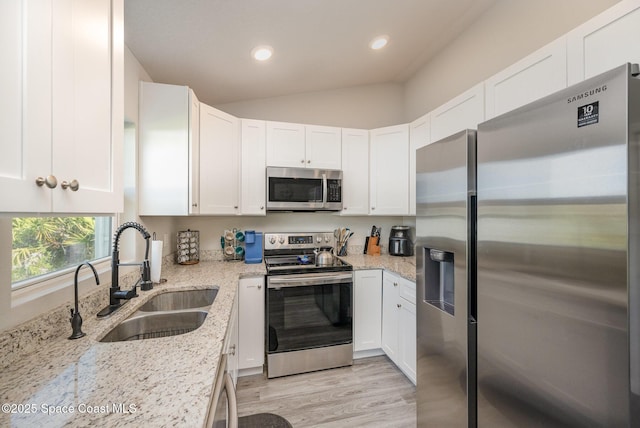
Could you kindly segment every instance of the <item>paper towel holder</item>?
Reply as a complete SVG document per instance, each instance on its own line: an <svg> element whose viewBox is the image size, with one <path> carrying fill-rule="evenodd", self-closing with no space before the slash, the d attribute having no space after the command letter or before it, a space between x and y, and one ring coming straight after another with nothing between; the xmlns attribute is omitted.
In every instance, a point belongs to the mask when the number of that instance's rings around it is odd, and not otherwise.
<svg viewBox="0 0 640 428"><path fill-rule="evenodd" d="M152 284L157 284L161 283L161 273L163 253L163 241L156 240L156 234L155 231L152 235L151 252L151 271L150 275Z"/></svg>

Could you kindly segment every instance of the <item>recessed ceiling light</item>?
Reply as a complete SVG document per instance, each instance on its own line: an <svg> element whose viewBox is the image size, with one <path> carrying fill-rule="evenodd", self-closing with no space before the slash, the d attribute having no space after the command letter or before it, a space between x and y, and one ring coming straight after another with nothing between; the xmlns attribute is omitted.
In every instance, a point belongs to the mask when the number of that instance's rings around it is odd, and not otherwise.
<svg viewBox="0 0 640 428"><path fill-rule="evenodd" d="M252 50L252 54L253 58L259 61L263 61L267 60L272 56L273 52L273 48L269 46L258 46Z"/></svg>
<svg viewBox="0 0 640 428"><path fill-rule="evenodd" d="M388 36L384 35L383 36L379 36L375 38L371 41L370 46L371 49L378 50L386 46L388 42L389 38Z"/></svg>

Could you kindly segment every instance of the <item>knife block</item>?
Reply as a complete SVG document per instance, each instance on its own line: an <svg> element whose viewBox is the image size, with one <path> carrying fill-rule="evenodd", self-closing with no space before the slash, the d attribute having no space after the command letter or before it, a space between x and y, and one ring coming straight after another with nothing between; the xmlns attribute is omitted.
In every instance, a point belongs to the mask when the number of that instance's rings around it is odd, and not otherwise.
<svg viewBox="0 0 640 428"><path fill-rule="evenodd" d="M381 248L379 244L378 246L379 241L379 237L375 236L371 236L367 237L366 247L367 249L366 254L371 255L380 255L380 252Z"/></svg>

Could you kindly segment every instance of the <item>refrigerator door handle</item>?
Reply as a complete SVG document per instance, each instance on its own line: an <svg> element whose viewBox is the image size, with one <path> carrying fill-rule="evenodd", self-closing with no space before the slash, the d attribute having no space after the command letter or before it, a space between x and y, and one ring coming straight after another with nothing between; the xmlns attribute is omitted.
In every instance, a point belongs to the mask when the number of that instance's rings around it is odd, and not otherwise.
<svg viewBox="0 0 640 428"><path fill-rule="evenodd" d="M468 281L468 299L469 309L468 307L469 321L472 323L477 323L477 258L476 254L477 240L477 197L474 193L469 196L469 220L469 235L468 264L469 268Z"/></svg>

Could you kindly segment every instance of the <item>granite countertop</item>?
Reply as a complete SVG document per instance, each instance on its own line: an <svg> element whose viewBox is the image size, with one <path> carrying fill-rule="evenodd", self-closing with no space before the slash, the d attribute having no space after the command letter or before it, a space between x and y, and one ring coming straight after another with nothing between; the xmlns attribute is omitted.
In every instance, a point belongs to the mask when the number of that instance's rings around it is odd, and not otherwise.
<svg viewBox="0 0 640 428"><path fill-rule="evenodd" d="M92 314L82 313L84 320L83 331L88 335L78 340L66 340L71 327L65 324L65 334L8 365L0 365L0 399L4 406L0 415L0 426L24 427L41 426L51 427L96 425L109 427L168 426L202 427L205 419L239 278L266 274L264 265L210 261L188 266L174 265L163 266L162 276L168 281L147 292L139 291L139 295L106 319L98 319ZM167 291L206 288L219 286L217 296L203 325L195 331L183 335L130 342L100 343L99 339L153 296ZM351 255L341 258L358 269L387 269L415 282L415 257Z"/></svg>
<svg viewBox="0 0 640 428"><path fill-rule="evenodd" d="M385 255L371 255L357 254L340 257L342 259L353 266L355 270L370 269L384 269L395 273L411 281L416 282L416 270L415 257L404 257Z"/></svg>
<svg viewBox="0 0 640 428"><path fill-rule="evenodd" d="M264 265L222 262L202 262L196 265L170 265L163 269L163 276L169 280L147 292L139 292L139 296L127 303L110 317L98 320L94 314L82 314L84 318L83 331L88 335L78 340L67 340L68 333L35 352L0 370L0 399L3 405L0 415L0 426L30 427L85 426L91 425L113 427L172 426L199 427L204 423L239 277L266 274ZM220 288L203 326L192 332L177 336L129 342L102 343L98 342L108 331L154 295L173 290L208 288L215 285Z"/></svg>

